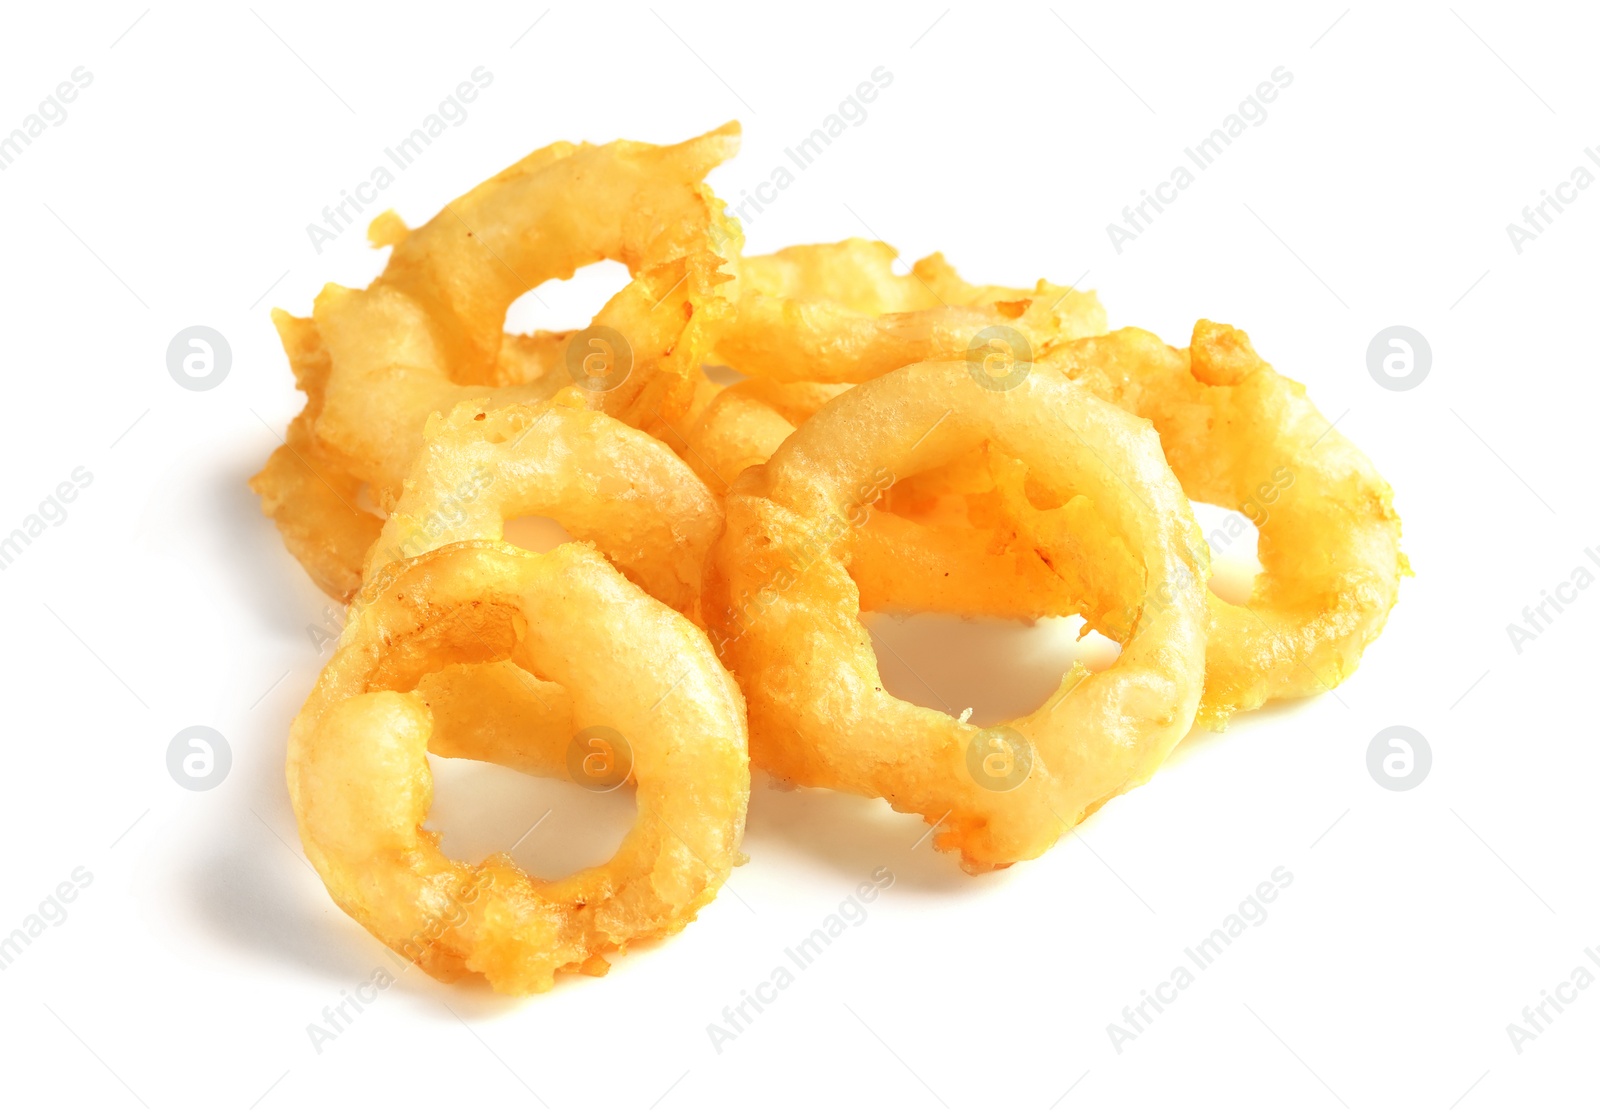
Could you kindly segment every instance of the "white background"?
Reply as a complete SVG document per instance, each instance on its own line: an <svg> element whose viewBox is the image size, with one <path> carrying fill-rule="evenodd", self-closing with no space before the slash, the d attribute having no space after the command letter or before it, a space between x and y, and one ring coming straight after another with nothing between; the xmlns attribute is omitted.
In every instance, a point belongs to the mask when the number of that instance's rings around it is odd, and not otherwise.
<svg viewBox="0 0 1600 1119"><path fill-rule="evenodd" d="M1 820L0 934L20 925L80 865L94 881L0 976L0 1104L9 1112L316 1114L357 1108L678 1113L865 1111L1148 1114L1200 1104L1238 1115L1571 1113L1592 1100L1600 990L1589 989L1519 1056L1505 1029L1600 946L1593 706L1600 590L1590 589L1519 653L1505 629L1600 546L1593 487L1597 188L1516 253L1505 229L1600 145L1590 17L1574 8L1362 5L959 7L673 5L659 9L293 4L11 6L0 34L0 131L10 131L77 65L94 81L0 178L0 279L7 389L0 536L81 465L94 481L0 578L8 745ZM1237 323L1392 482L1414 567L1385 634L1338 693L1241 718L1225 736L1195 732L1152 784L1117 800L1040 860L974 880L929 848L920 821L836 794L774 792L757 776L743 867L696 923L674 940L522 1003L406 972L319 1055L306 1027L393 957L334 907L300 854L282 776L285 731L323 660L308 634L327 608L244 487L299 406L267 310L305 312L324 281L365 284L382 265L356 228L317 254L304 231L478 65L494 83L382 198L413 224L525 152L558 139L681 139L737 116L745 152L711 181L735 201L879 65L894 82L748 231L750 250L876 234L912 258L940 249L973 280L1095 286L1115 325L1140 324L1182 345L1197 316ZM627 825L625 804L464 764L437 768L447 851L481 857L555 810L517 853L532 870L561 871L602 856ZM1069 655L1060 629L909 625L880 627L948 702L995 718L1039 701ZM1270 112L1120 255L1105 230L1277 66L1294 75ZM897 883L736 1041L716 1053L705 1029L880 865ZM1294 885L1136 1041L1116 1052L1106 1030L1279 865ZM217 728L232 746L233 770L213 792L186 792L167 773L168 740L195 723ZM216 390L188 392L167 375L168 340L198 322L230 339L233 369ZM1368 375L1367 343L1393 323L1421 330L1434 356L1424 384L1395 393ZM1434 764L1419 788L1395 794L1368 775L1368 741L1395 723L1425 735ZM515 323L581 324L620 280L599 268Z"/></svg>

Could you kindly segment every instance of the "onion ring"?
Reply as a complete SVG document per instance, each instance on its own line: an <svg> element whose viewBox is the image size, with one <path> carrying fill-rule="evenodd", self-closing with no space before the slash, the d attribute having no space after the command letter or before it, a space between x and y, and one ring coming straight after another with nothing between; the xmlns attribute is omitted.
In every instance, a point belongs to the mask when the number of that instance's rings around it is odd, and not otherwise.
<svg viewBox="0 0 1600 1119"><path fill-rule="evenodd" d="M1028 347L1103 398L1154 422L1180 481L1192 499L1239 509L1263 525L1270 515L1281 519L1259 544L1266 573L1248 603L1236 606L1212 595L1208 684L1199 717L1208 728L1222 729L1233 712L1258 708L1270 699L1308 695L1332 688L1354 671L1362 652L1381 630L1408 566L1398 547L1399 527L1390 489L1365 458L1306 401L1303 389L1262 363L1242 332L1200 320L1189 357L1140 331L1120 331L1100 338L1022 330ZM996 485L987 450L980 449L951 468L990 479L952 488L949 468L898 481L889 507L902 516L956 491L966 494L973 522L991 533L980 544L956 529L932 535L884 517L862 533L851 571L861 587L864 608L919 609L1013 617L1079 613L1105 635L1120 641L1137 607L1137 568L1126 564L1083 565L1084 550L1103 545L1105 536L1072 510L1041 509L1023 496L1029 472L1013 459ZM888 269L894 250L862 241L835 246L806 246L746 262L742 311L764 291L797 293L807 311L825 305L832 316L869 313L914 297L913 281L947 304L992 300L1001 307L1016 289L978 287L963 280L938 256L919 262L911 277L895 277ZM743 453L748 462L784 428L758 412L742 429L760 435ZM858 279L826 291L847 260L861 261ZM870 359L832 354L864 363L842 379L856 381L876 367ZM737 445L727 432L712 430L701 441ZM1218 455L1216 432L1228 432L1236 446ZM1275 514L1262 501L1267 493L1288 495ZM1284 487L1284 478L1310 477L1310 486Z"/></svg>
<svg viewBox="0 0 1600 1119"><path fill-rule="evenodd" d="M370 582L384 566L460 540L503 540L506 520L522 516L551 516L576 538L596 544L611 562L651 596L695 619L705 556L722 523L721 505L686 465L655 438L585 406L580 395L570 387L546 403L488 408L484 401L470 401L428 421L424 446L413 463L401 497L366 556L364 578ZM566 744L574 729L570 701L559 687L537 680L510 663L458 665L425 678L416 690L435 716L433 753L477 758L548 775L560 766Z"/></svg>
<svg viewBox="0 0 1600 1119"><path fill-rule="evenodd" d="M1233 712L1256 709L1272 698L1312 695L1334 687L1354 671L1366 646L1381 632L1409 566L1399 547L1400 521L1392 506L1392 490L1367 459L1309 402L1303 386L1279 374L1256 354L1245 332L1203 319L1196 323L1189 350L1175 350L1150 333L1131 328L1054 347L1046 363L1084 388L1155 425L1170 466L1190 499L1244 512L1257 524L1261 573L1246 604L1236 606L1208 593L1210 612L1206 686L1199 718L1207 727L1222 729ZM1013 499L1013 521L1044 556L1061 548L1061 534L1048 532Z"/></svg>
<svg viewBox="0 0 1600 1119"><path fill-rule="evenodd" d="M550 989L558 970L604 971L603 953L680 930L715 895L736 860L749 795L743 702L702 632L631 584L586 544L568 544L538 556L504 544L462 542L392 565L359 596L354 617L291 730L287 773L303 846L337 904L386 944L446 982L479 972L501 993L523 994ZM423 700L407 692L424 674L452 663L507 660L568 690L577 719L616 729L631 749L640 816L611 861L552 883L531 879L502 854L473 867L443 856L435 834L423 829L432 795L425 753L433 721Z"/></svg>
<svg viewBox="0 0 1600 1119"><path fill-rule="evenodd" d="M331 362L315 424L317 437L346 457L382 509L392 507L428 415L485 394L479 386L499 380L505 312L520 294L603 258L627 264L634 278L597 314L589 328L568 339L565 357L594 405L640 428L681 416L692 403L699 364L732 309L733 278L721 270L738 254L739 230L700 179L737 147L738 125L731 124L697 139L666 147L622 141L600 146L558 144L535 153L453 202L427 224L409 233L391 214L374 222L374 240L395 246L384 273L365 291L328 285L315 301L314 320ZM489 393L490 403L532 402L550 395L551 384L498 386Z"/></svg>
<svg viewBox="0 0 1600 1119"><path fill-rule="evenodd" d="M733 284L720 269L737 254L741 234L699 179L737 147L739 127L734 123L671 148L622 141L604 146L557 144L534 153L449 206L432 221L412 232L391 212L373 220L372 243L396 247L382 276L364 293L329 285L319 297L315 321L273 312L306 406L282 446L250 482L293 553L324 592L347 602L359 585L361 562L380 525L357 501L365 490L381 509L391 507L428 415L493 388L491 402L543 400L573 380L568 363L610 345L611 376L587 382L589 402L638 426L661 431L696 404L700 362L731 309ZM604 257L623 261L635 276L584 331L501 336L507 307L523 292ZM574 191L585 191L588 210L575 218L562 203Z"/></svg>
<svg viewBox="0 0 1600 1119"><path fill-rule="evenodd" d="M1206 562L1197 526L1148 424L1104 403L1058 376L1029 376L1005 392L987 387L964 361L913 365L858 386L825 406L782 445L766 464L745 471L726 498L727 524L714 549L705 598L714 642L741 683L749 705L752 761L785 780L879 797L944 829L935 844L960 851L964 867L977 871L1036 856L1109 797L1148 779L1187 730L1199 701L1203 678ZM883 689L869 637L858 618L860 595L847 573L854 521L881 481L946 462L988 439L1023 460L1057 491L1081 493L1096 505L1144 566L1143 606L1113 667L1091 676L1076 665L1042 709L1003 728L980 730L950 716L893 698ZM981 784L969 752L997 739L1032 762L1017 783L1002 790Z"/></svg>

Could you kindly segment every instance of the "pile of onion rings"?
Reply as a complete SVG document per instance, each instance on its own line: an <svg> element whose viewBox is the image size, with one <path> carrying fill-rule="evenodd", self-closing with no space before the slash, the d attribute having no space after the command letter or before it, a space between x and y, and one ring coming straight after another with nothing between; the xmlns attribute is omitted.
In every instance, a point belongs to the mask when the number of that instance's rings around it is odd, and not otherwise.
<svg viewBox="0 0 1600 1119"><path fill-rule="evenodd" d="M307 317L272 313L305 406L252 484L290 551L322 591L351 604L344 633L289 733L287 780L304 848L337 904L383 942L442 981L476 974L506 994L546 991L561 973L605 974L610 954L684 928L738 866L753 764L780 781L878 798L931 824L936 843L974 874L1038 856L1107 800L1149 779L1195 722L1220 730L1235 713L1336 687L1383 628L1407 568L1390 489L1367 460L1234 328L1201 319L1182 350L1138 329L1110 330L1096 294L1046 281L1022 288L969 284L937 253L902 271L893 247L857 239L745 256L741 229L703 180L738 148L738 124L678 144L551 144L497 174L413 230L387 212L369 230L389 262L366 290L327 285ZM1074 663L1038 711L987 728L887 693L861 612L933 612L1027 620L1075 615L1121 648L1100 672ZM425 823L432 800L429 752L634 793L639 819L610 861L553 882L532 878L503 853L472 866L445 856ZM625 264L631 279L582 329L506 334L505 313L521 294L604 258ZM1261 570L1246 601L1229 603L1208 589L1212 560L1190 502L1242 510L1258 524ZM506 522L532 514L557 520L574 541L539 555L505 541Z"/></svg>

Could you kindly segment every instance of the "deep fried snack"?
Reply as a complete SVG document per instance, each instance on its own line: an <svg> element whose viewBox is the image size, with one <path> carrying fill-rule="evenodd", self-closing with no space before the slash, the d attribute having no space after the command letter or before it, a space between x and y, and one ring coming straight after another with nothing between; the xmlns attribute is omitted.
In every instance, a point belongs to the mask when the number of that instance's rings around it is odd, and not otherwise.
<svg viewBox="0 0 1600 1119"><path fill-rule="evenodd" d="M705 174L737 152L741 130L735 121L680 144L666 146L623 140L601 145L557 143L535 152L452 202L428 224L407 233L396 221L383 232L396 246L380 282L414 298L438 327L450 367L471 383L482 383L496 364L507 309L517 297L548 279L569 277L580 267L604 259L617 260L634 273L736 246L737 240L713 245L716 232L737 238L737 227L714 222L724 207L701 183ZM681 370L684 377L697 370L698 362Z"/></svg>
<svg viewBox="0 0 1600 1119"><path fill-rule="evenodd" d="M1260 360L1243 332L1201 320L1189 351L1175 350L1136 328L1090 338L1057 337L1038 341L1044 368L1058 368L1103 398L1154 422L1172 467L1190 499L1237 509L1258 523L1263 572L1248 603L1234 606L1212 594L1207 686L1199 719L1220 730L1234 711L1255 709L1272 698L1304 696L1332 688L1354 671L1365 647L1380 633L1407 567L1390 490L1365 457L1327 423L1298 386ZM896 481L888 504L895 517L875 517L858 542L851 566L866 609L932 610L1019 618L1078 613L1107 637L1121 641L1138 607L1139 569L1133 559L1086 564L1086 553L1113 547L1092 509L1051 500L1022 463L981 447L946 466ZM774 444L785 422L804 422L794 406L778 418L741 400L739 409L709 410L697 445L708 459L727 446L741 450L746 465ZM969 285L935 257L896 282L919 278L951 302L1013 294ZM806 246L805 268L794 261L774 279L756 271L757 283L783 283L814 296L832 275L815 257L838 246ZM938 532L921 525L918 514L952 495L964 497L974 534L946 521ZM884 266L839 289L838 302L867 309L883 301ZM789 389L791 385L745 391L754 398Z"/></svg>
<svg viewBox="0 0 1600 1119"><path fill-rule="evenodd" d="M693 390L688 408L681 417L671 421L662 420L659 424L649 425L650 432L665 443L680 457L687 457L687 433L693 430L707 410L728 386L710 378L703 367L693 378Z"/></svg>
<svg viewBox="0 0 1600 1119"><path fill-rule="evenodd" d="M1078 612L1080 595L1035 549L1020 546L1015 532L971 528L964 520L935 524L905 517L882 503L861 528L851 554L849 571L858 588L863 611L934 612L1026 618ZM745 468L765 462L790 434L828 401L850 388L846 384L787 383L750 378L726 389L712 401L687 439L685 458L713 491L722 495ZM891 487L886 499L906 484L942 474L941 467ZM981 462L987 463L981 448L975 453Z"/></svg>
<svg viewBox="0 0 1600 1119"><path fill-rule="evenodd" d="M391 212L371 223L373 244L396 246L384 274L363 292L329 285L318 298L314 320L273 313L306 407L264 469L250 481L290 548L322 590L347 602L359 584L362 557L377 534L378 520L360 505L363 494L382 509L391 508L427 417L493 387L491 402L535 402L574 382L577 369L590 402L633 425L665 435L695 404L703 379L698 366L733 310L735 285L724 269L738 254L742 234L700 179L737 148L739 127L734 123L669 148L623 141L601 146L556 144L534 153L449 205L432 221L412 232ZM569 278L577 268L607 257L627 264L634 279L601 310L587 330L501 336L506 310L518 296L548 279Z"/></svg>
<svg viewBox="0 0 1600 1119"><path fill-rule="evenodd" d="M712 553L705 600L714 641L746 692L754 762L785 780L885 798L896 810L917 813L944 829L937 845L959 850L968 870L985 869L1036 856L1106 799L1148 778L1187 731L1200 697L1203 676L1206 558L1192 514L1148 424L1098 400L1059 376L1030 375L1006 392L986 387L963 361L914 365L858 386L825 406L782 445L767 463L744 472L727 497L727 524ZM890 696L882 686L870 638L858 618L860 595L847 572L856 521L883 482L946 462L987 440L1028 463L1045 487L1090 500L1143 565L1143 605L1112 668L1090 676L1076 665L1043 708L1005 728L983 729ZM1003 742L1016 782L990 782L990 743Z"/></svg>
<svg viewBox="0 0 1600 1119"><path fill-rule="evenodd" d="M745 468L765 462L781 443L817 409L847 389L849 385L802 382L785 383L749 377L723 390L708 402L686 434L684 457L708 486L720 497Z"/></svg>
<svg viewBox="0 0 1600 1119"><path fill-rule="evenodd" d="M896 276L891 267L899 255L886 244L853 239L833 244L794 246L765 257L743 258L737 318L716 343L717 359L748 375L785 382L858 383L918 361L965 355L983 331L1000 328L1021 336L1038 352L1051 340L1102 333L1106 329L1105 314L1095 294L1040 281L1032 290L969 285L938 255L920 261L908 276Z"/></svg>
<svg viewBox="0 0 1600 1119"><path fill-rule="evenodd" d="M291 730L287 771L303 846L337 904L386 944L446 982L477 972L503 993L524 994L549 989L558 970L603 971L605 952L678 931L714 896L734 864L745 818L749 782L743 702L702 632L623 578L590 545L574 543L537 556L505 544L463 541L390 566L359 596L353 621ZM568 692L576 721L618 731L631 750L639 817L612 860L553 883L532 879L501 854L473 867L443 856L436 835L423 828L432 796L426 753L434 718L412 689L424 675L456 663L509 661Z"/></svg>
<svg viewBox="0 0 1600 1119"><path fill-rule="evenodd" d="M1168 461L1189 499L1241 511L1259 528L1258 554L1263 568L1245 605L1233 605L1210 593L1206 686L1199 719L1219 730L1233 712L1255 709L1272 698L1310 695L1332 688L1354 671L1365 648L1381 632L1409 566L1399 548L1400 521L1392 506L1392 490L1362 453L1331 425L1307 398L1303 386L1279 374L1257 355L1244 331L1200 319L1188 350L1173 349L1148 332L1131 328L1055 347L1045 364L1098 396L1153 423ZM1058 569L1072 566L1070 534L1050 529L1022 502L1012 499L1010 522Z"/></svg>
<svg viewBox="0 0 1600 1119"><path fill-rule="evenodd" d="M284 444L274 451L260 472L250 479L250 487L260 496L263 512L273 519L287 548L324 594L347 602L359 589L362 559L381 529L381 519L360 507L361 483L321 446L304 415L292 420Z"/></svg>
<svg viewBox="0 0 1600 1119"><path fill-rule="evenodd" d="M509 661L453 664L422 676L411 693L428 707L434 721L427 751L439 756L488 762L540 777L567 777L566 752L572 736L580 727L574 721L572 699L563 686L536 677Z"/></svg>
<svg viewBox="0 0 1600 1119"><path fill-rule="evenodd" d="M348 601L360 586L362 560L381 527L381 519L360 506L362 484L341 459L317 438L314 425L321 410L330 361L313 322L276 309L271 313L298 388L307 395L306 407L289 425L284 444L274 451L261 471L249 480L250 488L260 496L263 512L274 520L288 549L320 589L337 600Z"/></svg>
<svg viewBox="0 0 1600 1119"><path fill-rule="evenodd" d="M656 439L587 406L570 387L546 403L492 408L472 400L428 421L424 446L414 461L401 497L366 558L367 581L386 565L460 540L503 540L506 521L521 516L548 516L574 536L597 545L613 565L649 594L691 618L696 617L705 556L723 520L720 504L686 465ZM415 691L435 714L433 753L491 761L543 775L559 775L568 739L577 728L564 690L504 662L455 666L424 678Z"/></svg>
<svg viewBox="0 0 1600 1119"><path fill-rule="evenodd" d="M342 457L316 437L315 424L321 408L330 361L314 321L276 309L271 313L299 389L307 395L307 405L289 426L285 444L274 451L261 471L248 484L260 496L264 513L274 520L287 547L321 590L338 600L349 602L361 584L364 559L381 531L383 520L362 505L364 485ZM563 362L564 349L573 332L541 332L505 335L491 384L527 386L531 399L543 399L572 384Z"/></svg>
<svg viewBox="0 0 1600 1119"><path fill-rule="evenodd" d="M600 146L557 144L535 153L456 200L424 226L409 232L392 215L374 223L375 240L395 247L384 273L365 291L328 285L317 299L313 317L330 362L316 424L316 436L344 456L382 509L392 507L428 415L477 396L498 377L505 311L520 294L603 258L627 264L633 278L567 346L564 356L595 406L639 428L683 415L692 402L701 360L732 310L733 279L723 269L737 254L740 232L700 178L735 150L739 128L731 124L697 139L666 147L622 141ZM548 383L496 387L488 396L492 404L535 401L549 395Z"/></svg>
<svg viewBox="0 0 1600 1119"><path fill-rule="evenodd" d="M882 242L850 239L832 244L804 245L741 261L741 317L719 345L726 360L744 360L753 376L718 396L691 431L682 452L714 492L723 493L742 469L765 460L790 433L848 383L866 379L902 364L983 350L986 335L1010 336L1019 323L1030 332L1022 344L1041 346L1105 330L1105 314L1095 294L1041 282L1033 289L970 284L937 253L918 261L906 276L893 272L897 251ZM922 514L957 492L958 475L987 471L987 452L980 446L950 465L896 481L885 508L863 529L850 568L865 610L920 611L1026 618L1082 612L1085 590L1071 570L1056 571L1007 526L992 524L973 531L961 517L934 523ZM749 345L777 348L836 371L835 383L768 379L773 367ZM782 304L781 321L767 321L759 338L739 340L741 327ZM826 335L837 328L868 343L835 345ZM1027 355L1004 354L1004 360L1026 360Z"/></svg>
<svg viewBox="0 0 1600 1119"><path fill-rule="evenodd" d="M549 402L491 407L484 400L468 401L427 422L425 442L413 463L402 494L366 560L366 578L371 579L383 565L459 540L503 540L506 521L521 516L551 516L576 538L595 543L615 566L650 594L683 613L691 614L698 600L705 555L722 523L720 504L688 466L658 440L603 413L588 410L578 392L568 389Z"/></svg>

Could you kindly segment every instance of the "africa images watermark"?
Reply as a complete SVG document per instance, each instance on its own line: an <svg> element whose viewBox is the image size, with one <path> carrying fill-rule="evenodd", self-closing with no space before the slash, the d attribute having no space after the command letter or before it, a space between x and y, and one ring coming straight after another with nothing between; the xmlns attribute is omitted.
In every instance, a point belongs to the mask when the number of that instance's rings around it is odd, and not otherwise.
<svg viewBox="0 0 1600 1119"><path fill-rule="evenodd" d="M1295 876L1282 865L1271 870L1270 881L1263 881L1230 912L1210 934L1195 945L1183 948L1186 958L1202 973L1219 959L1226 949L1241 937L1249 927L1258 927L1267 921L1269 914L1267 906L1278 898L1281 892L1293 884ZM1186 964L1178 964L1167 979L1156 984L1154 992L1141 990L1141 998L1130 1006L1125 1006L1121 1022L1109 1022L1104 1029L1117 1055L1121 1055L1128 1044L1139 1039L1148 1027L1195 981L1196 973Z"/></svg>
<svg viewBox="0 0 1600 1119"><path fill-rule="evenodd" d="M322 209L322 224L309 222L306 231L313 247L320 256L324 245L333 241L357 220L349 211L359 215L396 181L397 175L411 167L424 151L451 126L460 126L469 116L466 106L477 99L480 93L492 84L494 76L485 66L479 66L470 71L470 81L462 81L411 132L392 146L384 148L384 155L395 170L383 163L376 164L368 178L356 184L353 190L341 190L341 200Z"/></svg>
<svg viewBox="0 0 1600 1119"><path fill-rule="evenodd" d="M1569 178L1557 184L1554 190L1541 189L1542 199L1538 202L1523 208L1521 214L1524 225L1514 221L1507 224L1506 231L1516 254L1522 255L1526 243L1537 239L1539 234L1548 230L1558 216L1564 212L1565 206L1579 201L1579 190L1585 190L1596 181L1596 173L1579 163L1573 170ZM1583 154L1600 168L1600 151L1593 147L1586 147Z"/></svg>
<svg viewBox="0 0 1600 1119"><path fill-rule="evenodd" d="M1225 553L1231 544L1241 538L1245 533L1247 521L1259 531L1269 520L1269 507L1295 482L1295 475L1289 467L1281 466L1274 471L1270 480L1257 486L1250 497L1245 498L1234 511L1230 511L1221 524L1204 538L1213 555Z"/></svg>
<svg viewBox="0 0 1600 1119"><path fill-rule="evenodd" d="M797 173L807 170L834 141L845 133L847 125L858 127L868 119L867 104L876 100L880 92L893 83L894 75L883 65L871 70L870 81L861 81L833 112L824 117L820 125L797 143L783 150L794 167L794 171L782 163L775 167L767 178L757 183L753 189L741 189L741 202L728 207L747 229L754 221L748 211L753 207L757 216L778 200L779 194L797 182Z"/></svg>
<svg viewBox="0 0 1600 1119"><path fill-rule="evenodd" d="M315 651L320 654L328 644L337 642L345 625L348 608L342 604L327 603L324 607L319 622L309 623L305 627L307 636Z"/></svg>
<svg viewBox="0 0 1600 1119"><path fill-rule="evenodd" d="M1532 1005L1523 1007L1521 1023L1514 1021L1507 1024L1506 1032L1517 1056L1522 1056L1526 1045L1541 1038L1546 1030L1581 994L1595 983L1595 976L1588 966L1580 963L1570 973L1567 979L1556 984L1554 994L1548 989L1541 989L1541 998ZM1596 967L1600 967L1600 951L1595 947L1584 947L1584 954Z"/></svg>
<svg viewBox="0 0 1600 1119"><path fill-rule="evenodd" d="M487 872L475 867L463 882L453 882L443 893L444 904L428 908L421 926L399 946L388 945L408 962L407 967L425 960L453 931L461 928L470 920L473 910L488 888L486 884ZM396 983L396 976L383 966L379 966L352 992L340 989L341 999L323 1008L320 1022L313 1020L306 1025L305 1032L316 1054L320 1056L326 1045L340 1038L381 992Z"/></svg>
<svg viewBox="0 0 1600 1119"><path fill-rule="evenodd" d="M1537 604L1523 607L1521 624L1514 622L1507 625L1506 630L1515 651L1520 655L1525 645L1534 641L1564 612L1564 608L1575 603L1578 595L1596 582L1596 576L1586 564L1580 563L1571 571L1569 578L1558 583L1553 594L1541 587ZM1584 556L1600 570L1600 552L1594 547L1585 548Z"/></svg>
<svg viewBox="0 0 1600 1119"><path fill-rule="evenodd" d="M493 481L493 474L487 467L479 467L439 501L436 508L424 519L415 522L409 533L386 548L381 557L382 563L386 565L418 556L434 549L442 538L465 521L476 500Z"/></svg>
<svg viewBox="0 0 1600 1119"><path fill-rule="evenodd" d="M77 66L68 76L70 80L63 80L40 102L36 110L23 118L21 125L0 137L0 171L7 170L34 141L45 133L47 125L58 127L68 119L67 105L76 100L80 92L93 83L94 76L85 66Z"/></svg>
<svg viewBox="0 0 1600 1119"><path fill-rule="evenodd" d="M78 866L71 871L70 881L64 880L40 902L35 911L27 914L9 934L0 939L0 972L14 963L29 945L44 935L48 927L57 927L65 923L70 913L65 907L77 899L79 892L94 883L94 876L86 867Z"/></svg>
<svg viewBox="0 0 1600 1119"><path fill-rule="evenodd" d="M381 966L375 969L367 981L357 985L354 994L341 988L339 1001L323 1008L321 1024L315 1021L307 1024L306 1032L316 1054L320 1056L325 1046L338 1039L364 1010L375 1001L379 993L394 983L394 976L385 968Z"/></svg>
<svg viewBox="0 0 1600 1119"><path fill-rule="evenodd" d="M707 1023L706 1032L715 1052L720 1055L726 1046L739 1038L769 1006L776 1002L780 994L794 983L798 974L805 971L819 960L827 948L852 928L864 924L869 915L867 906L895 884L895 876L889 868L880 866L874 869L870 880L862 882L837 905L809 935L792 946L784 948L785 961L774 967L767 979L755 984L755 991L741 990L741 999L723 1010L722 1021Z"/></svg>
<svg viewBox="0 0 1600 1119"><path fill-rule="evenodd" d="M94 480L94 476L85 466L74 467L68 476L40 501L35 512L24 517L19 527L0 538L0 571L12 566L31 543L48 529L65 523L69 515L65 505L75 501L82 490L88 488Z"/></svg>
<svg viewBox="0 0 1600 1119"><path fill-rule="evenodd" d="M166 757L167 770L176 784L192 792L207 792L221 785L231 771L232 753L230 745L220 731L204 725L194 725L178 731L169 742Z"/></svg>
<svg viewBox="0 0 1600 1119"><path fill-rule="evenodd" d="M1251 126L1260 127L1268 118L1267 104L1273 102L1294 81L1294 76L1285 66L1277 66L1238 106L1236 111L1228 114L1217 128L1193 146L1184 148L1184 154L1199 172L1207 171L1228 147ZM1196 173L1181 163L1171 171L1169 178L1160 182L1151 190L1141 190L1141 201L1122 209L1123 224L1108 223L1106 231L1117 254L1122 254L1124 243L1136 240L1169 205L1177 201L1181 192L1197 182Z"/></svg>

